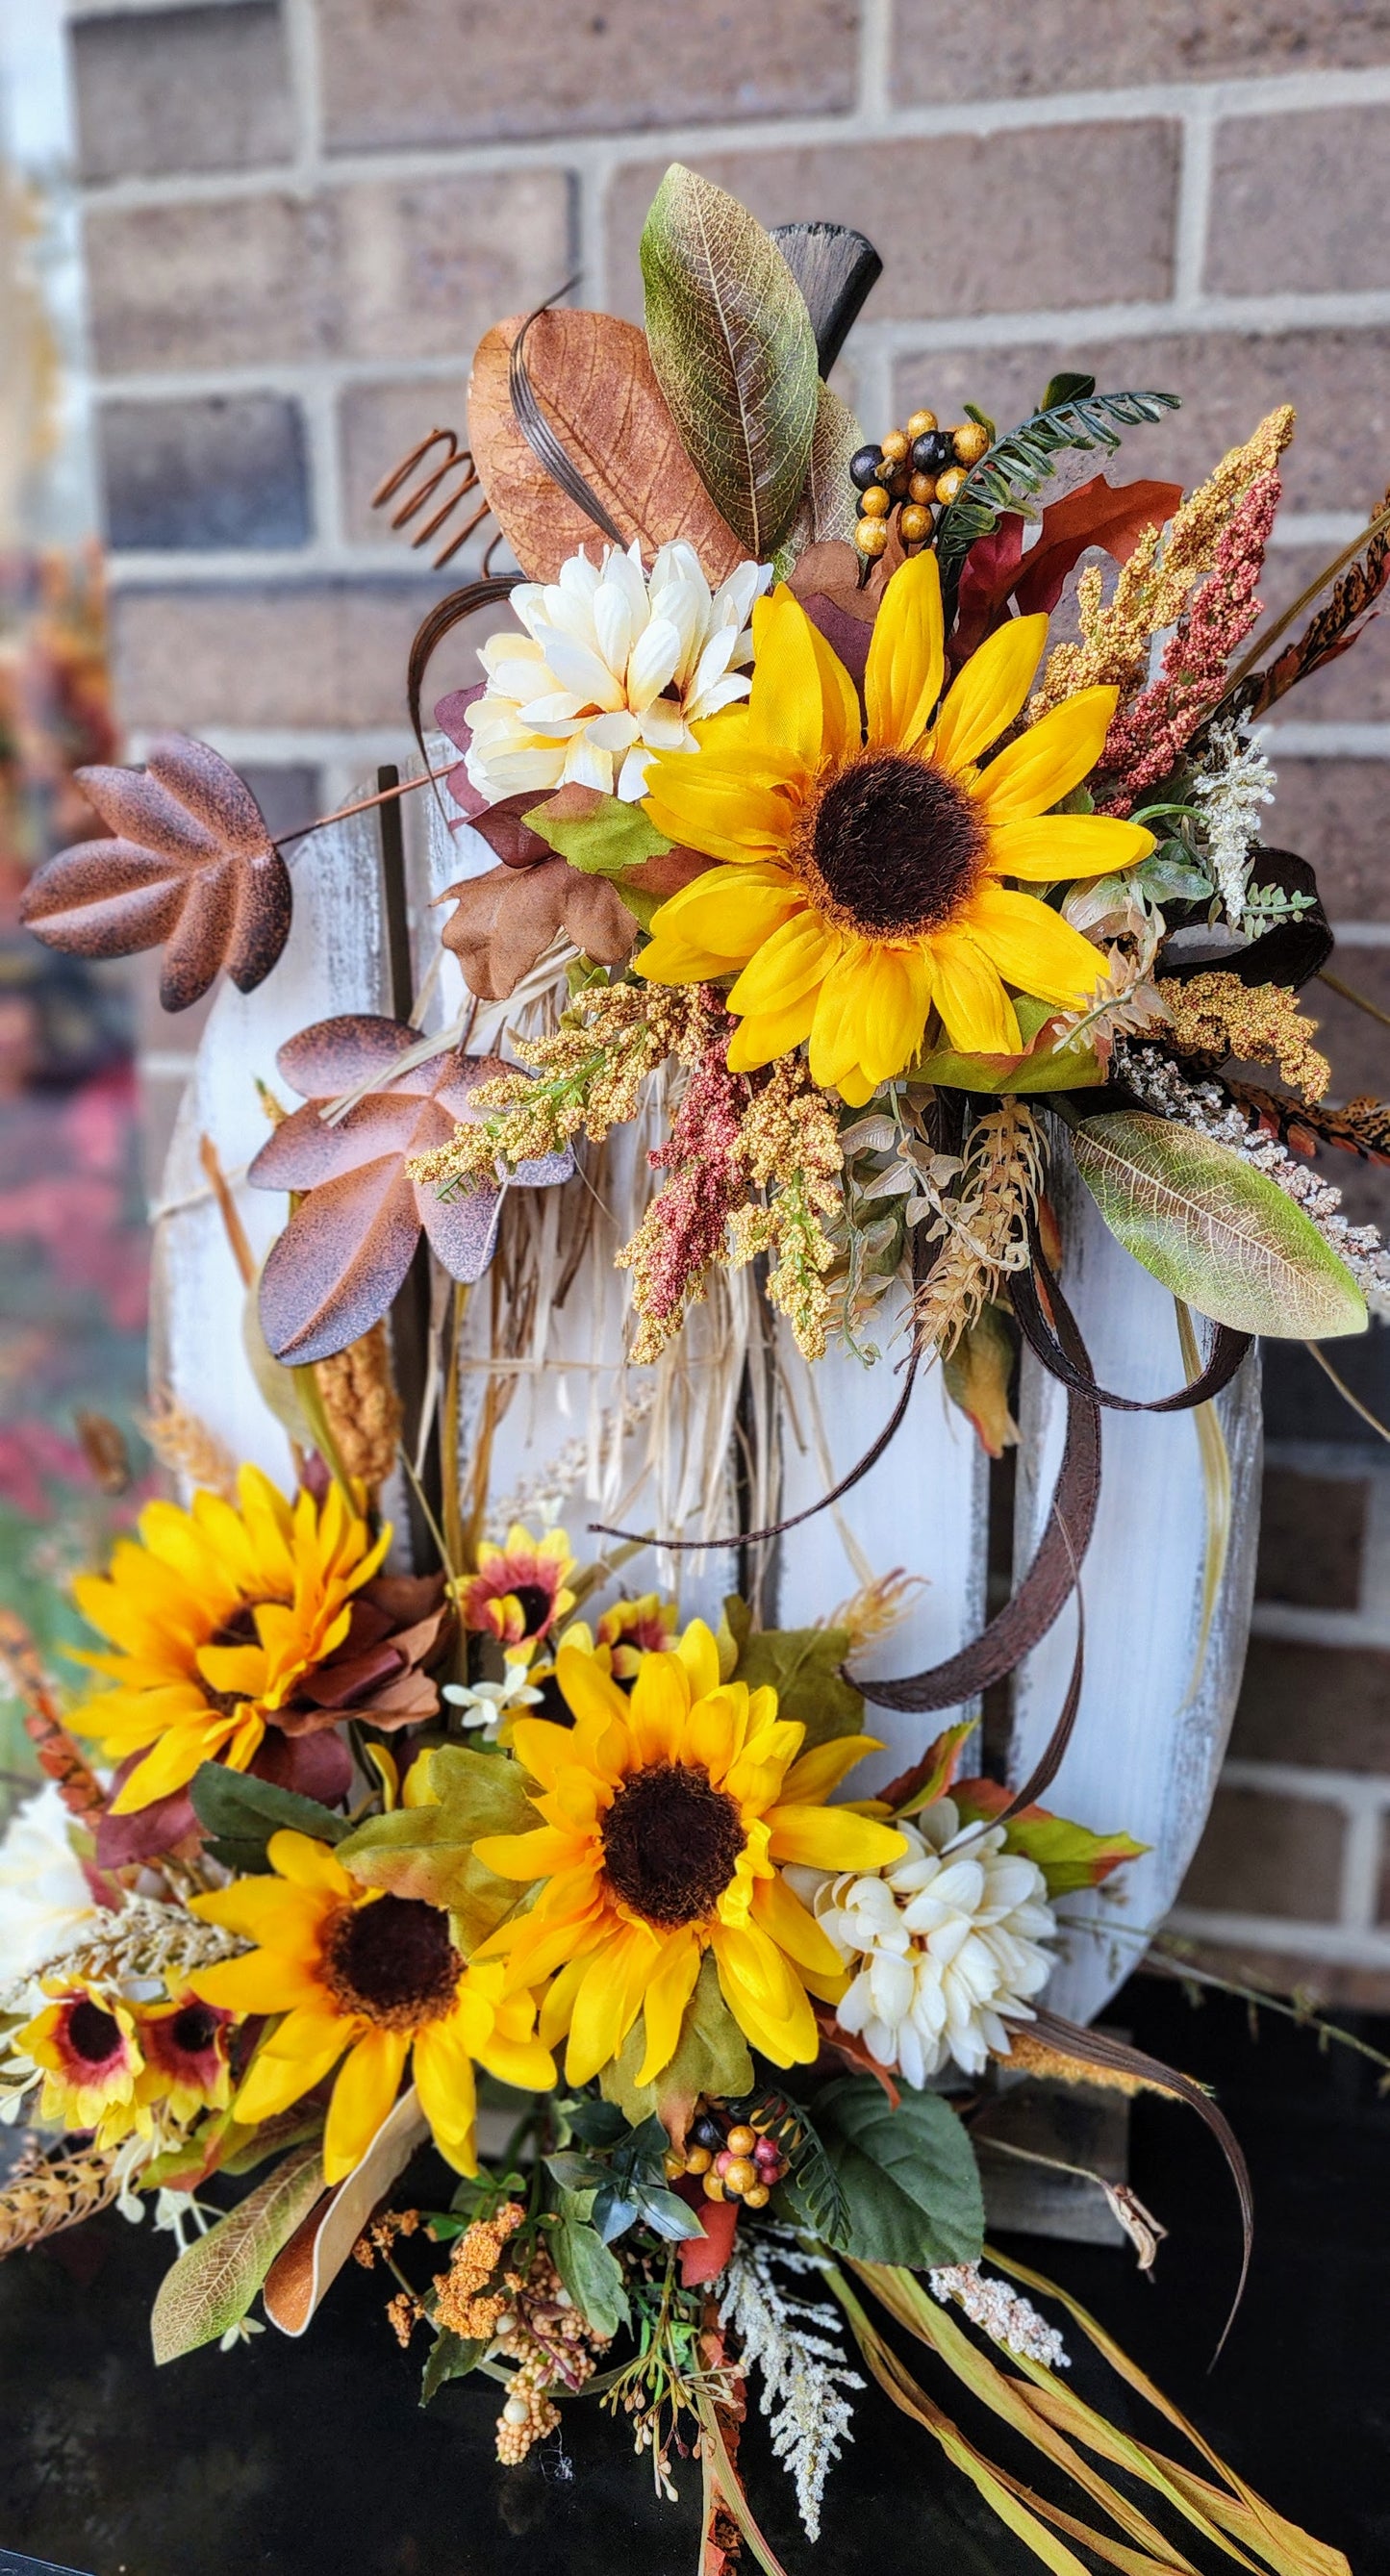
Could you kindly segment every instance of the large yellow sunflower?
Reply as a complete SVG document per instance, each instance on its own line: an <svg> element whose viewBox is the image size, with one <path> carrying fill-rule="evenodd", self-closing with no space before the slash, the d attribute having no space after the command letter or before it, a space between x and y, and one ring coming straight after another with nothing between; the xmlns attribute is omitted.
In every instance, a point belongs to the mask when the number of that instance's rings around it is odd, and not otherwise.
<svg viewBox="0 0 1390 2576"><path fill-rule="evenodd" d="M82 1722L116 1763L143 1752L119 1788L112 1811L128 1814L185 1787L203 1762L215 1758L243 1772L253 1760L277 1711L286 1710L304 1679L345 1643L356 1593L377 1573L391 1538L388 1528L374 1541L366 1520L351 1511L335 1483L322 1503L305 1490L290 1504L258 1469L244 1465L238 1480L239 1508L212 1492L198 1492L188 1512L167 1501L153 1501L140 1516L139 1539L119 1542L107 1577L79 1577L72 1588L80 1611L117 1651L77 1656L115 1684L84 1711Z"/></svg>
<svg viewBox="0 0 1390 2576"><path fill-rule="evenodd" d="M546 1822L526 1833L482 1838L475 1856L504 1878L542 1883L530 1909L514 1916L479 1947L473 1963L505 1957L509 1990L534 1989L551 1979L541 2007L541 2037L551 2045L567 2031L566 2077L581 2084L617 2055L640 2010L645 2015L645 2055L638 2081L651 2083L671 2061L705 1950L712 1950L724 1999L749 2042L779 2065L811 2061L819 2041L806 1989L839 1994L843 1962L781 1874L780 1863L872 1870L899 1856L907 1844L895 1829L823 1800L876 1739L848 1737L801 1755L804 1727L778 1718L776 1691L720 1679L718 1651L710 1630L697 1620L673 1651L644 1654L628 1694L592 1654L562 1643L557 1658L558 1684L577 1721L572 1728L524 1716L512 1727L515 1756L542 1787L535 1803Z"/></svg>
<svg viewBox="0 0 1390 2576"><path fill-rule="evenodd" d="M279 1831L266 1847L274 1875L253 1877L191 1900L192 1912L256 1941L255 1950L196 1973L189 1981L202 2000L242 2013L284 2015L256 2055L235 2099L235 2116L246 2125L263 2122L299 2099L343 2060L332 2093L324 2137L324 2173L331 2184L352 2171L392 2106L409 2056L424 2115L445 2158L465 2174L476 2171L474 2058L504 2083L540 2090L555 2082L554 2060L534 2036L535 2006L529 1994L505 1994L501 1963L468 1969L451 1942L448 1913L424 1902L361 1886L325 1844L294 1831Z"/></svg>
<svg viewBox="0 0 1390 2576"><path fill-rule="evenodd" d="M1083 1003L1106 971L1099 952L1045 903L1002 880L1053 882L1131 866L1155 845L1142 827L1108 818L1050 813L1096 766L1117 698L1113 687L1081 690L980 767L980 760L1020 714L1048 636L1045 616L1014 618L979 646L939 707L944 673L942 604L935 555L907 560L888 582L871 637L865 684L866 728L854 682L798 602L784 587L755 607L752 698L701 725L699 752L656 757L644 807L660 831L720 862L657 909L637 973L660 983L685 983L739 972L728 998L741 1023L728 1049L731 1068L749 1071L809 1040L812 1079L857 1105L914 1060L933 1006L958 1051L1018 1055L1024 1045L1007 985L1063 1009Z"/></svg>

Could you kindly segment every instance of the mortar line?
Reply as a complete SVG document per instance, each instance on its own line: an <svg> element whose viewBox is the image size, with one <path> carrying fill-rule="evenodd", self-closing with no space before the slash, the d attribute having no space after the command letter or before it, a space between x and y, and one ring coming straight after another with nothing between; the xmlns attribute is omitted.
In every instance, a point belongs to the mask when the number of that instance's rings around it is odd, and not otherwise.
<svg viewBox="0 0 1390 2576"><path fill-rule="evenodd" d="M1178 201L1176 213L1174 267L1174 302L1193 305L1200 300L1206 256L1212 177L1215 120L1206 101L1194 102L1183 119Z"/></svg>

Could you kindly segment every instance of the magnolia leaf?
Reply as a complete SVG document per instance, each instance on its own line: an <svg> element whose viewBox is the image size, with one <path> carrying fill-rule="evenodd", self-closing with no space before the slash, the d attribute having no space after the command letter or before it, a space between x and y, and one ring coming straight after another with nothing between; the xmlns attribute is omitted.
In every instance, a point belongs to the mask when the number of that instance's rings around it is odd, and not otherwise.
<svg viewBox="0 0 1390 2576"><path fill-rule="evenodd" d="M749 1607L736 1595L725 1598L725 1613L739 1650L735 1676L751 1688L771 1685L778 1693L778 1715L805 1726L805 1749L863 1729L864 1697L845 1677L841 1668L852 1643L848 1630L820 1628L752 1631Z"/></svg>
<svg viewBox="0 0 1390 2576"><path fill-rule="evenodd" d="M777 568L780 576L814 543L852 542L857 516L857 494L848 474L852 457L865 443L863 430L853 412L830 385L820 383L809 465L793 524L780 553Z"/></svg>
<svg viewBox="0 0 1390 2576"><path fill-rule="evenodd" d="M526 812L525 822L573 866L586 873L616 878L654 856L667 854L672 846L650 822L641 807L594 789L563 789Z"/></svg>
<svg viewBox="0 0 1390 2576"><path fill-rule="evenodd" d="M681 2147L699 2096L739 2097L752 2090L754 2072L748 2046L722 1995L714 1959L707 1951L685 2014L675 2054L657 2079L643 2086L636 2081L646 2048L644 2016L639 2015L618 2057L603 2069L599 2080L606 2100L617 2105L634 2128L653 2114L661 2120L674 2146Z"/></svg>
<svg viewBox="0 0 1390 2576"><path fill-rule="evenodd" d="M727 578L747 551L717 510L684 448L640 328L609 315L552 307L532 319L525 343L526 367L538 405L560 441L628 542L638 541L648 562L661 544L682 539L692 546L712 586ZM553 582L564 562L583 547L596 562L603 542L593 523L539 462L515 418L509 382L510 351L523 320L515 317L487 330L475 353L468 398L469 443L491 508L528 579Z"/></svg>
<svg viewBox="0 0 1390 2576"><path fill-rule="evenodd" d="M544 2238L562 2282L583 2317L598 2335L611 2339L630 2318L621 2264L591 2225L567 2213Z"/></svg>
<svg viewBox="0 0 1390 2576"><path fill-rule="evenodd" d="M170 1013L184 1009L204 995L222 964L241 992L254 990L277 962L289 932L292 910L290 877L252 794L223 759L204 744L174 733L152 744L143 771L96 765L76 770L74 779L116 837L87 839L45 861L31 879L21 903L21 919L48 946L87 958L121 957L163 945L166 951L160 986L161 1005Z"/></svg>
<svg viewBox="0 0 1390 2576"><path fill-rule="evenodd" d="M1008 1396L1017 1347L1004 1307L993 1301L986 1303L943 1358L943 1381L948 1397L971 1420L984 1451L996 1460L1019 1441L1019 1430L1009 1408Z"/></svg>
<svg viewBox="0 0 1390 2576"><path fill-rule="evenodd" d="M919 1762L888 1785L879 1795L895 1819L910 1817L952 1791L955 1775L967 1741L975 1733L977 1721L971 1717L948 1727L936 1737Z"/></svg>
<svg viewBox="0 0 1390 2576"><path fill-rule="evenodd" d="M403 1052L419 1043L419 1032L402 1021L367 1015L345 1015L314 1024L279 1048L277 1067L307 1103L276 1128L248 1168L253 1186L296 1193L300 1201L264 1263L258 1309L266 1342L274 1358L301 1365L333 1355L370 1330L387 1312L410 1267L423 1228L440 1263L456 1280L476 1281L492 1259L501 1194L490 1180L447 1198L409 1175L410 1160L450 1141L458 1124L473 1119L470 1095L479 1084L510 1069L499 1059L445 1051L400 1073L392 1070ZM517 1166L512 1184L542 1186L568 1178L573 1160L567 1152ZM367 1082L373 1086L334 1124L320 1114L332 1099Z"/></svg>
<svg viewBox="0 0 1390 2576"><path fill-rule="evenodd" d="M789 535L810 463L820 384L816 341L807 306L784 257L761 225L734 197L678 162L669 166L647 217L640 244L648 341L653 365L689 458L747 555L765 563Z"/></svg>
<svg viewBox="0 0 1390 2576"><path fill-rule="evenodd" d="M1199 1131L1139 1110L1089 1118L1072 1129L1076 1165L1105 1222L1128 1252L1175 1294L1212 1319L1235 1329L1278 1338L1318 1340L1364 1331L1368 1320L1365 1301L1351 1273L1298 1205L1232 1149Z"/></svg>
<svg viewBox="0 0 1390 2576"><path fill-rule="evenodd" d="M304 2333L330 2285L340 2272L373 2213L430 2131L413 2087L394 2104L355 2169L307 2214L277 2257L265 2279L263 2302L267 2318L289 2337Z"/></svg>
<svg viewBox="0 0 1390 2576"><path fill-rule="evenodd" d="M247 2313L277 2254L324 2192L321 2151L315 2144L290 2155L267 2179L181 2254L161 2283L151 2315L151 2331L155 2363L163 2364L220 2337L238 2324Z"/></svg>
<svg viewBox="0 0 1390 2576"><path fill-rule="evenodd" d="M940 2095L906 2090L895 2108L878 2085L870 2076L839 2079L816 2095L814 2118L840 2182L848 2213L847 2227L831 2244L856 2260L916 2267L977 2262L983 2246L984 2212L976 2160L964 2125Z"/></svg>
<svg viewBox="0 0 1390 2576"><path fill-rule="evenodd" d="M449 1910L454 1943L465 1957L514 1909L521 1891L518 1883L488 1870L471 1848L479 1836L527 1831L539 1821L527 1794L520 1764L507 1755L444 1744L429 1754L429 1784L437 1802L399 1808L364 1822L338 1846L341 1862L361 1883Z"/></svg>
<svg viewBox="0 0 1390 2576"><path fill-rule="evenodd" d="M199 1824L225 1848L234 1849L234 1864L240 1871L263 1872L269 1867L265 1851L270 1837L279 1830L293 1830L335 1845L349 1830L345 1819L317 1801L251 1774L234 1771L225 1764L210 1760L200 1765L190 1784L190 1796Z"/></svg>
<svg viewBox="0 0 1390 2576"><path fill-rule="evenodd" d="M1049 1897L1054 1898L1103 1881L1119 1866L1142 1855L1149 1847L1123 1832L1103 1836L1037 1805L1030 1805L1010 1817L1005 1829L1005 1847L1032 1860L1043 1873ZM1010 1791L992 1780L979 1778L959 1782L950 1791L963 1823L986 1822L1010 1803Z"/></svg>
<svg viewBox="0 0 1390 2576"><path fill-rule="evenodd" d="M446 2382L469 2375L476 2368L488 2349L487 2338L463 2338L449 2329L440 2329L425 2364L421 2383L420 2406L425 2407Z"/></svg>

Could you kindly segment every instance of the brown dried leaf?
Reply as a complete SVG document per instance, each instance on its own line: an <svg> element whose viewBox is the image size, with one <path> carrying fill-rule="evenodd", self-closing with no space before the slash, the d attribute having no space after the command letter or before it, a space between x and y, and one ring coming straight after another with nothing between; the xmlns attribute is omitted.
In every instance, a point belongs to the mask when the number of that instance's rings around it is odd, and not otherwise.
<svg viewBox="0 0 1390 2576"><path fill-rule="evenodd" d="M289 874L253 797L235 772L206 745L174 733L153 744L144 771L110 767L79 768L76 778L114 837L87 840L57 854L38 870L26 891L21 915L34 934L53 948L91 958L115 957L162 945L167 948L159 995L166 1011L179 1011L203 996L222 964L242 992L253 991L277 962L289 931L292 908Z"/></svg>
<svg viewBox="0 0 1390 2576"><path fill-rule="evenodd" d="M612 881L580 871L558 855L548 855L536 865L504 865L446 889L439 901L453 900L456 907L442 933L443 944L457 956L468 988L481 1000L506 999L562 931L584 953L605 966L626 961L635 942L639 924Z"/></svg>
<svg viewBox="0 0 1390 2576"><path fill-rule="evenodd" d="M380 1017L346 1015L317 1024L286 1043L277 1056L279 1071L308 1102L277 1127L248 1170L253 1185L304 1194L263 1267L259 1295L260 1323L273 1356L290 1366L324 1359L355 1341L387 1312L409 1268L423 1226L441 1264L458 1280L478 1279L492 1256L500 1200L490 1181L448 1200L407 1174L407 1161L449 1141L458 1122L471 1118L470 1095L479 1083L508 1070L498 1058L468 1058L451 1051L393 1077L388 1069L419 1037L409 1025ZM568 1154L519 1165L512 1182L538 1187L567 1178L572 1167ZM380 1084L332 1126L319 1114L329 1101L368 1079Z"/></svg>
<svg viewBox="0 0 1390 2576"><path fill-rule="evenodd" d="M539 405L562 443L628 540L640 539L645 555L675 538L691 543L712 586L723 580L742 559L743 549L705 490L684 449L655 375L642 329L608 315L553 308L536 316L525 341L526 364ZM515 420L509 390L509 353L523 319L516 316L489 329L477 347L469 391L469 440L491 506L528 578L553 581L562 563L586 544L592 551L603 542L593 523L541 466Z"/></svg>

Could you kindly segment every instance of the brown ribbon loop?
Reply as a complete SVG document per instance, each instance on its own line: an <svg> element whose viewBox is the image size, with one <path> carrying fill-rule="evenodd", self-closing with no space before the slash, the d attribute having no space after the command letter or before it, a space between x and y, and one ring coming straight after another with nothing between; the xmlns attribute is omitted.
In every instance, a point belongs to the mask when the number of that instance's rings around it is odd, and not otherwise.
<svg viewBox="0 0 1390 2576"><path fill-rule="evenodd" d="M1132 1399L1098 1386L1083 1353L1082 1361L1066 1348L1064 1335L1050 1323L1042 1301L1044 1295L1060 1321L1059 1292L1035 1233L1032 1245L1032 1266L1013 1275L1010 1281L1011 1303L1020 1328L1040 1362L1069 1390L1084 1392L1098 1405L1128 1412L1164 1414L1190 1409L1213 1398L1230 1382L1251 1348L1253 1336L1216 1324L1206 1365L1199 1376L1169 1396L1154 1400Z"/></svg>

